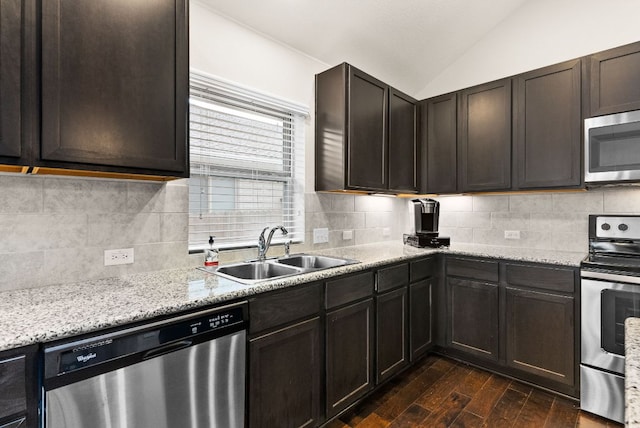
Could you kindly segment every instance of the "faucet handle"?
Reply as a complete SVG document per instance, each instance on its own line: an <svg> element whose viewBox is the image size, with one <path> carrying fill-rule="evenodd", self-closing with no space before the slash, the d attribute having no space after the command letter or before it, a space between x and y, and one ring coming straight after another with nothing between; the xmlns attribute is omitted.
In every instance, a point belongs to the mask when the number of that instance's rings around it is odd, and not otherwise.
<svg viewBox="0 0 640 428"><path fill-rule="evenodd" d="M292 240L288 240L288 241L284 243L285 257L289 257L290 255L290 246L292 242Z"/></svg>

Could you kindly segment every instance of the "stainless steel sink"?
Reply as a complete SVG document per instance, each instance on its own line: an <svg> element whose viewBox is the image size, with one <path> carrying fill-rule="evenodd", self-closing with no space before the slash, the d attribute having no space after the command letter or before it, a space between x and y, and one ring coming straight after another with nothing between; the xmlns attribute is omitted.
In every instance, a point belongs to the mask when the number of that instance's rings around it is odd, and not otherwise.
<svg viewBox="0 0 640 428"><path fill-rule="evenodd" d="M224 278L245 284L253 284L268 280L281 278L319 270L354 264L359 262L355 260L324 256L319 255L299 254L295 254L290 256L277 259L271 259L264 261L253 261L222 266L213 271L205 268L199 268Z"/></svg>
<svg viewBox="0 0 640 428"><path fill-rule="evenodd" d="M277 259L277 263L298 267L308 270L316 270L332 268L357 263L358 261L347 259L317 255L299 254Z"/></svg>
<svg viewBox="0 0 640 428"><path fill-rule="evenodd" d="M219 267L215 272L218 276L226 277L235 281L246 283L253 283L270 279L279 278L302 273L301 269L271 262L256 261L256 262L241 263Z"/></svg>

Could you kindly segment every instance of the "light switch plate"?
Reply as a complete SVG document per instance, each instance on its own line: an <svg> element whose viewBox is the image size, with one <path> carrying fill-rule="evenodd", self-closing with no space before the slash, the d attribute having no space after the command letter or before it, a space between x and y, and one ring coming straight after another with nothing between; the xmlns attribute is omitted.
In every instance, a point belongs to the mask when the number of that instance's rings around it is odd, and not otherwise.
<svg viewBox="0 0 640 428"><path fill-rule="evenodd" d="M104 266L130 264L134 263L134 248L128 248L124 249L104 250Z"/></svg>
<svg viewBox="0 0 640 428"><path fill-rule="evenodd" d="M322 243L326 243L329 241L329 237L328 228L315 228L317 229L313 229L313 243L315 244Z"/></svg>
<svg viewBox="0 0 640 428"><path fill-rule="evenodd" d="M353 230L344 230L343 233L343 240L352 240L353 238Z"/></svg>

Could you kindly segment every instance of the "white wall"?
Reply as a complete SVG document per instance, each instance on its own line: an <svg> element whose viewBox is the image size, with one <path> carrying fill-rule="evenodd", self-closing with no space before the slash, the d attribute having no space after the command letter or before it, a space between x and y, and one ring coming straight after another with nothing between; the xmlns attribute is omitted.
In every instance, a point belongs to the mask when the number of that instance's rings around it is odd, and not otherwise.
<svg viewBox="0 0 640 428"><path fill-rule="evenodd" d="M242 85L308 106L311 115L306 122L305 169L305 245L295 247L294 251L320 250L329 248L387 240L400 240L405 229L405 223L397 218L405 219L406 203L401 200L372 197L335 194L314 194L314 108L315 102L314 75L338 64L326 64L258 33L249 28L223 17L203 3L192 0L190 4L190 63L192 68L223 78ZM325 227L329 229L329 243L313 245L312 240L312 229ZM245 251L228 251L221 255L222 262L255 256L255 249ZM342 239L342 231L353 231L353 238L349 240ZM281 248L274 248L272 252L278 252ZM200 260L200 255L191 258Z"/></svg>
<svg viewBox="0 0 640 428"><path fill-rule="evenodd" d="M219 15L204 4L193 0L190 3L190 67L272 95L306 105L312 114L306 122L306 144L305 148L306 188L310 191L314 186L313 137L314 75L331 67L330 66L282 44L258 34L252 30Z"/></svg>
<svg viewBox="0 0 640 428"><path fill-rule="evenodd" d="M640 40L640 26L637 21L640 16L640 0L529 0L444 70L416 95L419 100L528 71Z"/></svg>

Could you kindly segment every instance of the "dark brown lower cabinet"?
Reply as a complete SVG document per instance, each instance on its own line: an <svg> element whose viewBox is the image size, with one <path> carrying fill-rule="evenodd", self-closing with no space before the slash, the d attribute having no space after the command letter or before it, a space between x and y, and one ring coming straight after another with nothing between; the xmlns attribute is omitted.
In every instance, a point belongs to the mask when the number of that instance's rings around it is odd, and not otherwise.
<svg viewBox="0 0 640 428"><path fill-rule="evenodd" d="M449 346L481 358L496 361L499 357L499 331L498 326L499 314L498 310L499 304L498 285L489 283L457 278L448 278L449 296Z"/></svg>
<svg viewBox="0 0 640 428"><path fill-rule="evenodd" d="M507 328L506 349L507 365L514 368L560 383L570 385L574 384L574 301L573 297L515 288L506 287L506 322Z"/></svg>
<svg viewBox="0 0 640 428"><path fill-rule="evenodd" d="M432 309L431 305L432 301L432 278L430 278L410 284L409 289L409 301L410 307L409 312L410 318L409 327L410 359L414 361L429 350L433 342L432 337Z"/></svg>
<svg viewBox="0 0 640 428"><path fill-rule="evenodd" d="M377 316L376 341L376 382L380 383L392 376L408 364L407 318L408 314L407 287L405 286L395 290L376 296L376 312Z"/></svg>
<svg viewBox="0 0 640 428"><path fill-rule="evenodd" d="M37 345L0 352L0 427L8 426L9 427L34 428L38 426L37 409L37 372L36 359Z"/></svg>
<svg viewBox="0 0 640 428"><path fill-rule="evenodd" d="M250 364L249 393L249 427L276 427L314 427L320 423L321 358L322 354L320 346L320 318L316 317L253 339L249 342Z"/></svg>
<svg viewBox="0 0 640 428"><path fill-rule="evenodd" d="M369 298L356 303L327 313L326 318L326 395L327 419L336 415L373 388L374 384L373 379L373 312L374 307L373 298Z"/></svg>

